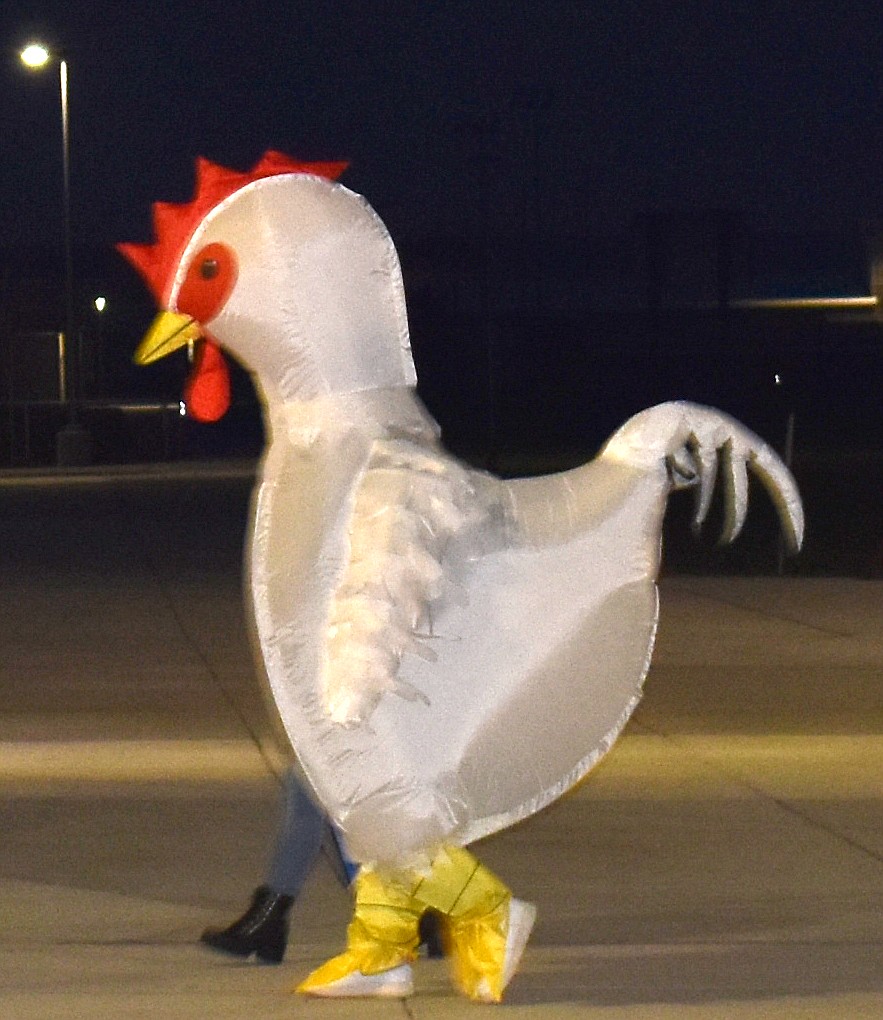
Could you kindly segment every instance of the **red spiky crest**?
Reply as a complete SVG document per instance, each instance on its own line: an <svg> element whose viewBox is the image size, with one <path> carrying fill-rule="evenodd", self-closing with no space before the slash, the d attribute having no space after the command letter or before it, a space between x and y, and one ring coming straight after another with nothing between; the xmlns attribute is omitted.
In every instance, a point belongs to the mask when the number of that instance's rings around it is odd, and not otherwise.
<svg viewBox="0 0 883 1020"><path fill-rule="evenodd" d="M187 203L153 203L153 216L155 242L151 244L121 243L116 246L118 251L138 270L161 306L166 305L179 261L191 237L208 212L238 190L259 179L278 175L294 173L310 174L336 180L348 166L347 162L302 162L270 149L250 171L240 172L226 168L199 156L196 163L196 187L193 199Z"/></svg>

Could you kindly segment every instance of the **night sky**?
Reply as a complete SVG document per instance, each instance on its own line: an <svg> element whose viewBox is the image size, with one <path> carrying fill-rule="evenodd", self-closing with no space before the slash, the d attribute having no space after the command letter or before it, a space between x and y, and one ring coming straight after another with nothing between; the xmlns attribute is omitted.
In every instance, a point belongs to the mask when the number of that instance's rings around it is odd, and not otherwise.
<svg viewBox="0 0 883 1020"><path fill-rule="evenodd" d="M57 71L29 72L18 62L18 49L33 36L65 48L69 60L74 224L78 244L148 239L150 202L190 198L197 154L242 170L270 147L306 158L349 158L353 163L343 182L366 195L391 226L466 228L482 215L493 226L515 226L539 214L552 229L577 223L588 231L618 229L644 207L736 206L762 229L852 229L883 221L883 9L872 3L708 3L485 0L259 3L119 2L12 3L0 13L2 133L0 229L5 250L23 244L58 249L61 174Z"/></svg>

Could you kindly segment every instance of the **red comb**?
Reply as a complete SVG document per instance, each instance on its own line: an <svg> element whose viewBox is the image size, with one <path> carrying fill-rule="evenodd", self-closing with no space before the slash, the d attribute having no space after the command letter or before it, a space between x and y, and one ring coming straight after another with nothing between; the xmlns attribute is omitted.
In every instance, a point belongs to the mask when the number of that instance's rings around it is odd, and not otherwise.
<svg viewBox="0 0 883 1020"><path fill-rule="evenodd" d="M226 168L201 157L196 162L196 189L193 199L187 203L154 203L153 208L154 233L157 240L153 244L121 243L115 247L140 273L161 306L166 304L177 264L190 238L207 213L225 199L248 184L263 178L290 173L310 174L336 180L349 165L345 162L302 162L275 151L268 151L250 171L240 172Z"/></svg>

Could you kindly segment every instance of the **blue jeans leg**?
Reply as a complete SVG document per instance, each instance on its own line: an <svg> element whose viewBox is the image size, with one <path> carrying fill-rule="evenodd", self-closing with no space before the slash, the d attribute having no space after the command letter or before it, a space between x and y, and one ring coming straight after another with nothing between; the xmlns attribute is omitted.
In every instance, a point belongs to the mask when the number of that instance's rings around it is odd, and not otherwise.
<svg viewBox="0 0 883 1020"><path fill-rule="evenodd" d="M320 851L325 823L324 815L304 789L295 773L289 769L284 778L284 808L280 826L277 831L275 847L265 883L276 893L296 897L308 875Z"/></svg>

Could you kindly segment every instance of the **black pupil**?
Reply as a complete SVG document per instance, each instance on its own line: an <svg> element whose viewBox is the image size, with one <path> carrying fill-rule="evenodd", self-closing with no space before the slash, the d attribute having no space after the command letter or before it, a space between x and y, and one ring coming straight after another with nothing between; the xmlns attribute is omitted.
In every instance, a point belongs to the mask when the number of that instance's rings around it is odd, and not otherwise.
<svg viewBox="0 0 883 1020"><path fill-rule="evenodd" d="M200 267L200 274L203 279L208 280L215 278L218 274L219 270L219 265L217 259L208 258L203 261Z"/></svg>

